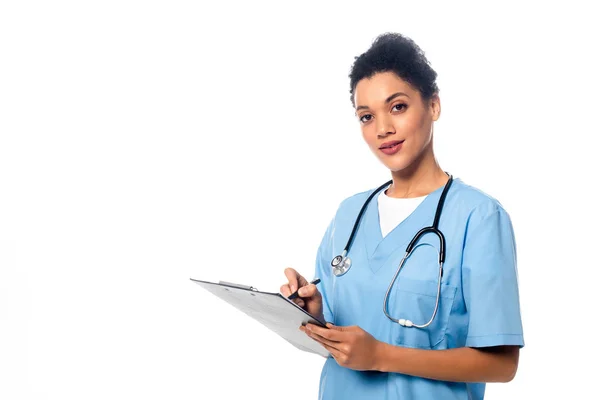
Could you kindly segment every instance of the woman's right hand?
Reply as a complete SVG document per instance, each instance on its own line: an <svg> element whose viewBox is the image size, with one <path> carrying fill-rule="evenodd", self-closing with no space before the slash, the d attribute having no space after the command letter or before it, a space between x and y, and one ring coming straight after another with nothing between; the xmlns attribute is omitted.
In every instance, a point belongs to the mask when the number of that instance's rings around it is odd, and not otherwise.
<svg viewBox="0 0 600 400"><path fill-rule="evenodd" d="M300 287L298 297L292 300L299 306L306 310L310 314L314 317L320 320L324 320L323 313L323 309L322 296L314 284L310 284L306 279L295 270L291 268L287 268L283 271L288 280L288 284L283 284L280 289L281 294L288 297Z"/></svg>

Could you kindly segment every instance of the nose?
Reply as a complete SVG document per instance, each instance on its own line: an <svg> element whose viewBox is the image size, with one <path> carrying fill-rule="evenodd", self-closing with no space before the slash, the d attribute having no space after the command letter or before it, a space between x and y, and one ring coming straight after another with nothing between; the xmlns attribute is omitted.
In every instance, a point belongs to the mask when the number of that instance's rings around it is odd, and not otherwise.
<svg viewBox="0 0 600 400"><path fill-rule="evenodd" d="M395 133L395 129L392 123L391 118L390 118L386 116L378 118L377 125L377 133L378 137L382 138Z"/></svg>

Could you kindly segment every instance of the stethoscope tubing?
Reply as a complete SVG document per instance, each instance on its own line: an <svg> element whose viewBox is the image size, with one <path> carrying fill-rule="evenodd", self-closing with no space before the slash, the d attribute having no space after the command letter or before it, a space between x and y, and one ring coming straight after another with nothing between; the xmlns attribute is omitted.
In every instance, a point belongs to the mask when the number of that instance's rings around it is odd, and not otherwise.
<svg viewBox="0 0 600 400"><path fill-rule="evenodd" d="M453 180L452 175L446 172L449 178L445 185L437 205L436 211L433 224L418 231L408 244L405 255L402 259L396 272L386 292L383 305L384 314L392 321L402 326L407 327L425 328L432 323L438 311L441 292L441 285L443 274L443 265L445 261L446 249L445 237L438 227L446 196L449 190ZM393 317L388 313L387 308L391 289L406 261L416 247L417 241L427 233L433 233L437 235L440 243L439 258L439 268L436 301L435 307L432 315L428 322L424 324L416 324L409 320L405 319L397 319ZM357 230L363 215L368 205L374 196L384 188L390 185L394 181L390 180L379 187L371 193L363 205L358 215L347 243L341 255L335 256L331 263L335 275L338 276L344 275L351 267L351 260L347 255L354 239Z"/></svg>

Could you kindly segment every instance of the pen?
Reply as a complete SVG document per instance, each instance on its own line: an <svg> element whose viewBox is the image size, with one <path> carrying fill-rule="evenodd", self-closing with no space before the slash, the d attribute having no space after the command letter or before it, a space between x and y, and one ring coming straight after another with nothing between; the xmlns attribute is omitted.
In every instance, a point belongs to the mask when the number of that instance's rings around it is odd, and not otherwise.
<svg viewBox="0 0 600 400"><path fill-rule="evenodd" d="M292 300L298 297L298 292L300 289L299 287L299 289L289 296L288 299ZM319 283L320 281L321 280L317 278L310 282L309 284L315 284L315 285Z"/></svg>

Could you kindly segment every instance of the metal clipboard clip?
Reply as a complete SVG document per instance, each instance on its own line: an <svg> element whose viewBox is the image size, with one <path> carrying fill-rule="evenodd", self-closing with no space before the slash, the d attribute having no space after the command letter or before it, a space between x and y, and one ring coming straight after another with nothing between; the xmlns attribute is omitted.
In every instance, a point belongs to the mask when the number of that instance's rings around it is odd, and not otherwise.
<svg viewBox="0 0 600 400"><path fill-rule="evenodd" d="M258 289L251 286L243 285L229 282L223 281L219 281L219 285L221 285L239 288L242 289L249 290L257 292L259 290Z"/></svg>

